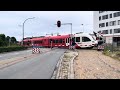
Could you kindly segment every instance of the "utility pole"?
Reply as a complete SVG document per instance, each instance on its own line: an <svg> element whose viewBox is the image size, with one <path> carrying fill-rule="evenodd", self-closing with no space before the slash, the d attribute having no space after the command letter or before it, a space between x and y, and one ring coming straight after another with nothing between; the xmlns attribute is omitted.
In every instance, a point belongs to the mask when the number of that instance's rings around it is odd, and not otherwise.
<svg viewBox="0 0 120 90"><path fill-rule="evenodd" d="M70 41L70 48L72 45L72 23L63 23L60 25L71 25L71 30ZM57 25L56 23L55 25Z"/></svg>

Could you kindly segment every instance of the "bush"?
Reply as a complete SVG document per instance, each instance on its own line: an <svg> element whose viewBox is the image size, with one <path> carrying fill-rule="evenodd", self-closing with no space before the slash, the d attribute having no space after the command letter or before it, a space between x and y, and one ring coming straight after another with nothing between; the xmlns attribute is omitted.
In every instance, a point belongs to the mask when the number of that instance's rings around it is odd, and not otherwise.
<svg viewBox="0 0 120 90"><path fill-rule="evenodd" d="M27 47L19 46L11 46L9 47L0 47L0 53L5 52L16 51L23 50L27 49Z"/></svg>

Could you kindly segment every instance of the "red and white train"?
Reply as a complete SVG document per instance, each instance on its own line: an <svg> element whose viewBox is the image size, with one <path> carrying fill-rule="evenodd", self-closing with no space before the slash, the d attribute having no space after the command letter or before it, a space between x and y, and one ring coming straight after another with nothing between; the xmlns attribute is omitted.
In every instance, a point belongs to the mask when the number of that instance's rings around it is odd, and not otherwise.
<svg viewBox="0 0 120 90"><path fill-rule="evenodd" d="M84 33L80 33L72 35L72 40L71 39L70 33L69 35L65 35L53 36L47 36L38 38L26 39L24 41L24 46L34 46L49 47L60 47L69 48L71 44L71 41L73 41L73 39L76 44L75 47L78 48L94 48L92 47L96 46L97 42L90 34Z"/></svg>

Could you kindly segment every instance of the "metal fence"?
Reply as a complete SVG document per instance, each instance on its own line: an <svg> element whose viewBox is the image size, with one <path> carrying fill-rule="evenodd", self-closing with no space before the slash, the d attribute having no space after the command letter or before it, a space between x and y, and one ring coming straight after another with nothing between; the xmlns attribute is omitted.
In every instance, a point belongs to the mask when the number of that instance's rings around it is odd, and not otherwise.
<svg viewBox="0 0 120 90"><path fill-rule="evenodd" d="M104 46L104 50L108 50L112 52L115 51L120 51L120 45L117 45L119 44L115 42L111 44L105 44Z"/></svg>

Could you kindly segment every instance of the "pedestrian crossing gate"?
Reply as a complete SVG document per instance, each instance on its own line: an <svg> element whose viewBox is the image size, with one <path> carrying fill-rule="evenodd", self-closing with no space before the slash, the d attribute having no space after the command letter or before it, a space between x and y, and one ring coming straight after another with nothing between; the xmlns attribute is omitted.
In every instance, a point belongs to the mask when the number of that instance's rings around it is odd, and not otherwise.
<svg viewBox="0 0 120 90"><path fill-rule="evenodd" d="M36 53L40 53L40 47L38 46L33 46L32 50L32 54Z"/></svg>

